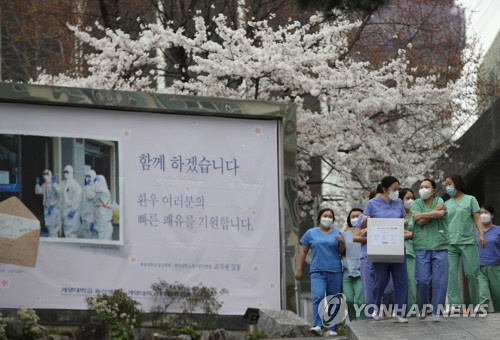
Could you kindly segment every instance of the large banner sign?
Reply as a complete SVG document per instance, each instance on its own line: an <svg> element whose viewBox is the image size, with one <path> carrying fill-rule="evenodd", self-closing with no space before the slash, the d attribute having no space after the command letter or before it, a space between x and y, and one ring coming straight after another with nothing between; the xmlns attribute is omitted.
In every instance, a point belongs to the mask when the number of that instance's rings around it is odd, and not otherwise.
<svg viewBox="0 0 500 340"><path fill-rule="evenodd" d="M84 298L120 288L139 301L145 311L156 305L150 285L160 280L227 289L229 293L221 296L223 314L242 314L249 307L281 309L280 205L278 120L269 119L251 119L208 116L167 114L75 107L34 105L19 103L0 103L1 124L0 129L0 202L9 196L16 196L39 220L41 229L35 266L0 262L0 308L28 307L41 308L86 309ZM90 188L95 195L89 199Z"/></svg>

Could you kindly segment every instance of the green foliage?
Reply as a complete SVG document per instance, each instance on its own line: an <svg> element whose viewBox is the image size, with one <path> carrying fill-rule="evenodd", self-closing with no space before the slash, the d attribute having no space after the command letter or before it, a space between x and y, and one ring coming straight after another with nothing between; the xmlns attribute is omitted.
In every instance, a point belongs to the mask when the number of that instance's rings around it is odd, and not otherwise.
<svg viewBox="0 0 500 340"><path fill-rule="evenodd" d="M34 310L25 308L21 308L17 311L17 315L23 323L23 339L29 340L32 339L37 339L41 337L45 334L45 330L42 326L38 325L39 318Z"/></svg>
<svg viewBox="0 0 500 340"><path fill-rule="evenodd" d="M142 311L139 307L140 303L131 298L120 289L114 291L112 295L102 294L95 297L87 297L86 302L89 308L90 312L111 325L112 329L112 338L118 340L126 340L134 338L134 329L140 322Z"/></svg>
<svg viewBox="0 0 500 340"><path fill-rule="evenodd" d="M201 335L201 333L200 331L195 329L194 327L190 325L186 325L179 329L178 329L177 333L180 334L185 334L190 335L193 340L195 340L200 339Z"/></svg>
<svg viewBox="0 0 500 340"><path fill-rule="evenodd" d="M326 13L331 11L335 9L346 11L360 11L368 13L372 13L380 6L384 4L387 0L296 0L296 2L301 8L305 8L316 9L322 11Z"/></svg>
<svg viewBox="0 0 500 340"><path fill-rule="evenodd" d="M168 329L172 331L184 326L193 325L205 328L211 328L215 323L216 316L223 303L219 301L219 295L228 293L227 289L223 289L218 292L216 288L203 286L200 282L199 286L190 287L178 282L170 283L160 279L159 282L152 284L151 288L157 297L162 303L152 310L156 315L155 322L160 328ZM168 318L167 314L173 305L179 307L182 312L174 317ZM197 318L197 322L193 317L193 313L203 313L203 318Z"/></svg>
<svg viewBox="0 0 500 340"><path fill-rule="evenodd" d="M266 334L262 331L258 330L260 331L258 331L248 334L248 340L258 340L267 338Z"/></svg>
<svg viewBox="0 0 500 340"><path fill-rule="evenodd" d="M1 313L0 314L0 340L7 340L6 329L7 321L6 323L6 318L3 317Z"/></svg>

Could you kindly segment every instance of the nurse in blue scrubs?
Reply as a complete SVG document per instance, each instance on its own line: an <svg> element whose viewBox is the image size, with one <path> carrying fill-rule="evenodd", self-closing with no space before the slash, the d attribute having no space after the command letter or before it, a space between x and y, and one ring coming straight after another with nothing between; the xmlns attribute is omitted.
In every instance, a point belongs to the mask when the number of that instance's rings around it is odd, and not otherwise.
<svg viewBox="0 0 500 340"><path fill-rule="evenodd" d="M310 248L312 251L310 270L311 289L313 308L313 326L310 331L316 335L321 336L323 322L319 316L318 309L324 297L338 294L342 292L343 268L340 255L345 253L345 245L342 233L338 230L332 228L335 217L333 210L328 208L320 210L317 221L319 226L309 229L300 240L301 246L298 262L297 270L295 274L296 280L301 280L302 276L302 264ZM329 326L329 335L336 335L337 324Z"/></svg>
<svg viewBox="0 0 500 340"><path fill-rule="evenodd" d="M404 317L406 307L408 300L408 281L406 261L406 255L403 263L372 262L373 271L374 287L373 291L376 305L381 306L383 294L391 275L393 280L395 296L395 321L401 323L406 323L409 321ZM381 184L383 192L381 196L371 199L367 204L362 214L366 215L355 224L359 227L366 228L368 218L404 218L406 214L402 201L399 197L399 193L400 183L394 176L387 176L382 179ZM381 318L380 312L372 316L375 321ZM356 229L356 237L361 233L361 229Z"/></svg>

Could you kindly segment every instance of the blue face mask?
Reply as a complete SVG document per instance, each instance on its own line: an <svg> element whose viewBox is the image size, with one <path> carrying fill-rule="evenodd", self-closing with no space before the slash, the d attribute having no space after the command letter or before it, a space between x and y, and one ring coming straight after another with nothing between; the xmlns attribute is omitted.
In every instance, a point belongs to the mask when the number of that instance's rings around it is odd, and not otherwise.
<svg viewBox="0 0 500 340"><path fill-rule="evenodd" d="M454 187L455 186L447 186L446 188L446 192L452 197L454 197L456 195L457 191Z"/></svg>

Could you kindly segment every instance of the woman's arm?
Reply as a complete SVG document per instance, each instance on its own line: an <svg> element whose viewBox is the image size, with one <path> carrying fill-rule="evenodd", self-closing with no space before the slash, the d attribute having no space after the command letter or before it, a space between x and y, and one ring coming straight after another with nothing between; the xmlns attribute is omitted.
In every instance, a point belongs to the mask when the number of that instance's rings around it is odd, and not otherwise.
<svg viewBox="0 0 500 340"><path fill-rule="evenodd" d="M440 204L439 204L430 212L413 214L413 217L415 221L415 223L421 226L425 225L427 223L432 219L436 219L444 217L446 211L444 205Z"/></svg>
<svg viewBox="0 0 500 340"><path fill-rule="evenodd" d="M295 274L295 279L299 281L301 280L302 276L302 266L305 258L309 250L309 246L303 245L301 245L300 251L299 255L298 260L297 270Z"/></svg>
<svg viewBox="0 0 500 340"><path fill-rule="evenodd" d="M474 218L476 226L479 232L479 237L480 235L479 241L482 247L485 248L486 244L485 238L484 237L484 233L483 224L480 217L480 212L476 212L475 214L474 212Z"/></svg>
<svg viewBox="0 0 500 340"><path fill-rule="evenodd" d="M339 255L344 256L345 254L346 247L345 246L345 242L343 238L340 234L337 234L335 237L335 239L339 241Z"/></svg>
<svg viewBox="0 0 500 340"><path fill-rule="evenodd" d="M405 240L410 239L412 239L413 235L411 231L405 230L404 231L404 238Z"/></svg>
<svg viewBox="0 0 500 340"><path fill-rule="evenodd" d="M354 232L353 241L356 242L361 243L365 243L367 242L367 238L362 236L366 235L367 231L367 229L361 229L357 227L354 228Z"/></svg>

